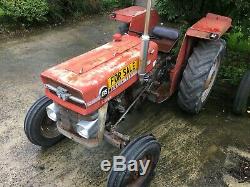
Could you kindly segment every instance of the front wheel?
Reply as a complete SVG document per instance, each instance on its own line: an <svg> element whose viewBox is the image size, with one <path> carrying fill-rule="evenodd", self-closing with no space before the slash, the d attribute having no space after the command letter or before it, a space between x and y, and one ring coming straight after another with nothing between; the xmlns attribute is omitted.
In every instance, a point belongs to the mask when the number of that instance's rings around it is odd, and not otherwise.
<svg viewBox="0 0 250 187"><path fill-rule="evenodd" d="M160 145L152 135L145 135L147 136L142 136L134 140L127 145L123 150L120 155L124 157L126 160L126 170L121 172L122 171L114 171L114 167L112 169L109 176L107 186L110 187L143 187L148 186L148 185L152 179L154 172L155 169L159 159L160 153L161 148ZM133 160L137 162L138 164L138 170L136 171L129 171L128 168L129 162ZM142 168L139 163L144 163L144 166L148 166L146 170L143 174Z"/></svg>
<svg viewBox="0 0 250 187"><path fill-rule="evenodd" d="M206 102L214 85L219 69L224 49L226 44L223 40L211 41L202 41L202 40L198 42L197 48L195 47L192 54L188 60L188 62L183 74L183 77L181 81L178 96L178 103L181 108L187 112L195 114L199 113Z"/></svg>
<svg viewBox="0 0 250 187"><path fill-rule="evenodd" d="M52 104L52 100L51 100L45 96L43 96L32 105L27 114L24 123L24 127L25 133L30 142L36 145L43 147L50 147L60 141L64 136L60 134L58 130L57 129L56 122L55 122L48 118L46 110L46 107Z"/></svg>

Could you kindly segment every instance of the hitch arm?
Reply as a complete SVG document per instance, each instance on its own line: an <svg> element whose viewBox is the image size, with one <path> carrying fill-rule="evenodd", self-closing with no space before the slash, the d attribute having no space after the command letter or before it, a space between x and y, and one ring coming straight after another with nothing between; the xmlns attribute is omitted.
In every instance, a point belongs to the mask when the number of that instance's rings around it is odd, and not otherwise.
<svg viewBox="0 0 250 187"><path fill-rule="evenodd" d="M127 109L124 113L119 119L112 127L111 131L116 131L117 127L122 120L124 119L127 114L131 109L137 102L144 93L150 88L151 84L150 84L145 87L143 89L140 93L132 103Z"/></svg>

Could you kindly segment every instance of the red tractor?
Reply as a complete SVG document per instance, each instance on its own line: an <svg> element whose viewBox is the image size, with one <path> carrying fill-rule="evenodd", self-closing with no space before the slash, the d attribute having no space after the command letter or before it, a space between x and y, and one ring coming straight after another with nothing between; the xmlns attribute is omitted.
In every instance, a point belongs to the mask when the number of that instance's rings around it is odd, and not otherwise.
<svg viewBox="0 0 250 187"><path fill-rule="evenodd" d="M171 52L179 41L180 33L176 29L159 26L159 16L156 10L151 8L151 0L149 0L146 8L135 6L116 11L111 14L111 18L123 23L120 29L120 33L115 34L112 41L100 47L46 70L40 75L45 88L45 96L36 101L27 114L24 124L25 133L32 143L43 147L49 147L55 144L65 136L89 148L96 147L104 140L121 149L121 156L125 157L127 161L134 160L150 161L147 171L143 176L139 171L116 171L112 169L108 178L108 186L120 187L125 186L145 186L150 180L159 158L161 147L153 135L142 135L131 141L129 136L117 131L117 127L127 114L145 99L158 103L162 103L178 91L178 104L184 110L193 114L199 113L206 101L214 84L226 46L225 41L219 38L231 27L231 18L209 13L187 30L177 58L171 56Z"/></svg>

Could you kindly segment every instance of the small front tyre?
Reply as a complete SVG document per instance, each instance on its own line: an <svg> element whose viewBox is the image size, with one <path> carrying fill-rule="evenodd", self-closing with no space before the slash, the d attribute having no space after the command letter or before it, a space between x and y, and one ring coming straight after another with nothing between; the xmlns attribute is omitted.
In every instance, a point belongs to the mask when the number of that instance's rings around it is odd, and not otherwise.
<svg viewBox="0 0 250 187"><path fill-rule="evenodd" d="M24 130L27 137L30 141L32 143L39 146L44 147L50 147L60 141L64 136L60 134L58 130L57 129L56 122L55 122L48 118L46 110L46 107L50 105L53 101L51 100L45 96L43 96L35 102L29 110L26 116L24 123Z"/></svg>
<svg viewBox="0 0 250 187"><path fill-rule="evenodd" d="M154 171L158 162L160 154L161 149L160 145L152 135L145 135L147 136L142 136L138 138L137 138L128 144L123 150L120 155L126 158L126 170L122 172L114 171L113 167L108 178L108 181L107 186L110 187L143 187L148 186L153 177ZM148 167L144 175L141 175L142 171L142 167L139 167L138 171L132 171L132 172L128 170L128 165L130 160L136 160L138 164L140 160L145 166L147 162L149 163Z"/></svg>

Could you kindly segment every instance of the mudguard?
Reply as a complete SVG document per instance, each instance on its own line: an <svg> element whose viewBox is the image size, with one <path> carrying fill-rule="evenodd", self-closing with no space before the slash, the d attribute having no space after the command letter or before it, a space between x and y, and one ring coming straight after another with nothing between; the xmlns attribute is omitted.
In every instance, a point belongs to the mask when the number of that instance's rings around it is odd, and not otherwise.
<svg viewBox="0 0 250 187"><path fill-rule="evenodd" d="M185 67L187 59L188 59L192 50L194 38L199 39L215 40L219 39L231 26L232 22L232 19L228 17L218 15L210 13L208 13L205 17L200 20L187 30L186 34L182 43L182 45L178 55L175 67L171 70L170 75L170 87L169 94L172 95L177 89L178 85L180 81L182 72Z"/></svg>
<svg viewBox="0 0 250 187"><path fill-rule="evenodd" d="M205 17L200 20L187 30L187 31L186 35L189 36L198 38L209 39L213 40L216 39L220 38L231 26L232 20L231 18L214 14L210 13L208 13L206 17Z"/></svg>

